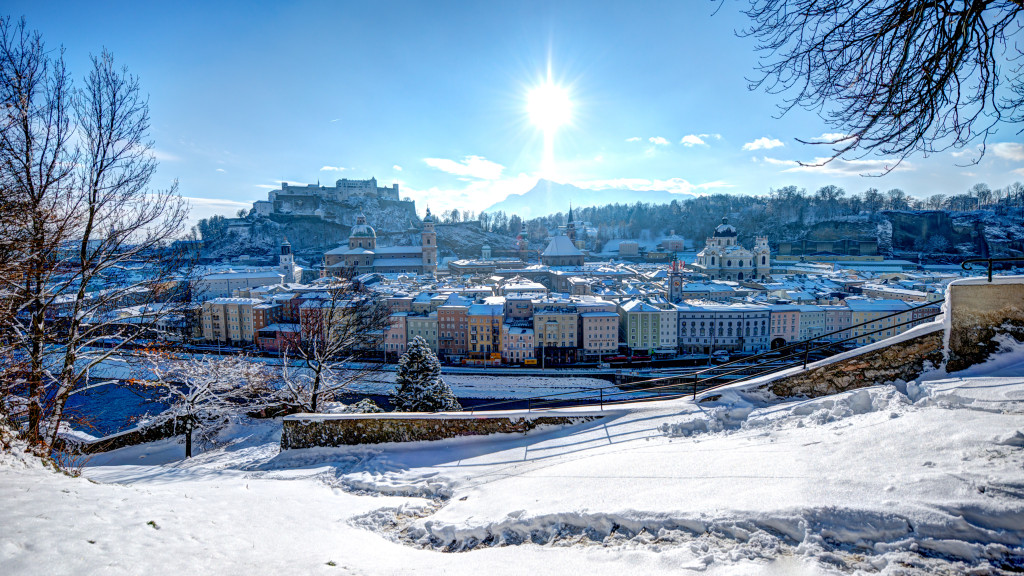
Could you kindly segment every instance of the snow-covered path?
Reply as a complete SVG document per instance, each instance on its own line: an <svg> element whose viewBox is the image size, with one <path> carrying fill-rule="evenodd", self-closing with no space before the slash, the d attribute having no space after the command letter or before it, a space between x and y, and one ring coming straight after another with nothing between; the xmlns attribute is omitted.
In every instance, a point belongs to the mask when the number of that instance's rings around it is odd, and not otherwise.
<svg viewBox="0 0 1024 576"><path fill-rule="evenodd" d="M255 424L230 431L231 443L182 463L180 446L168 441L126 449L92 458L80 479L62 477L7 455L0 465L0 503L4 518L0 539L0 572L5 574L264 573L570 573L677 572L683 568L706 573L987 573L1024 566L1024 354L1017 350L955 377L938 372L915 383L880 386L815 400L781 402L738 387L707 403L679 401L633 406L617 416L582 425L511 435L406 444L278 452L278 423Z"/></svg>

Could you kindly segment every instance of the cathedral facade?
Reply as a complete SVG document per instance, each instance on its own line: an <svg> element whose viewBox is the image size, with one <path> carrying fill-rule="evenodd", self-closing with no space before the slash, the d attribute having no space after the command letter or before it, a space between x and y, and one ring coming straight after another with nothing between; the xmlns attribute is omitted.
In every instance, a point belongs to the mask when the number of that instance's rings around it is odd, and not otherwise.
<svg viewBox="0 0 1024 576"><path fill-rule="evenodd" d="M324 258L325 269L328 274L336 275L344 269L358 274L374 272L381 273L399 273L428 275L436 272L437 264L437 242L433 216L428 209L423 221L420 246L399 246L377 247L376 231L367 224L365 216L359 215L350 232L347 244L325 253Z"/></svg>
<svg viewBox="0 0 1024 576"><path fill-rule="evenodd" d="M737 233L735 227L729 224L727 218L723 218L721 224L717 226L712 237L707 238L705 248L699 253L692 267L714 279L734 281L767 281L770 277L770 250L766 237L757 237L753 249L747 249L737 243Z"/></svg>

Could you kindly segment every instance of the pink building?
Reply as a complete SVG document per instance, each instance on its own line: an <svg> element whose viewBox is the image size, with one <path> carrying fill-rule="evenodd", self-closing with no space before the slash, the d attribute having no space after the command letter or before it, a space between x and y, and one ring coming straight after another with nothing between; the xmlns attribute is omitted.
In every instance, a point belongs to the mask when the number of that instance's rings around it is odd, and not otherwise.
<svg viewBox="0 0 1024 576"><path fill-rule="evenodd" d="M407 312L395 312L390 315L391 323L383 332L384 352L388 361L396 361L407 351Z"/></svg>
<svg viewBox="0 0 1024 576"><path fill-rule="evenodd" d="M524 327L503 323L501 327L502 349L502 362L506 364L536 364L534 331L532 327Z"/></svg>
<svg viewBox="0 0 1024 576"><path fill-rule="evenodd" d="M585 356L598 356L617 352L618 348L620 318L618 313L609 311L580 312L580 345Z"/></svg>
<svg viewBox="0 0 1024 576"><path fill-rule="evenodd" d="M769 306L771 313L771 318L770 322L771 326L770 334L771 342L771 348L773 349L799 341L800 331L800 307L796 305L783 305L778 304Z"/></svg>
<svg viewBox="0 0 1024 576"><path fill-rule="evenodd" d="M847 306L829 305L820 306L825 310L825 333L841 331L828 337L827 340L835 342L848 338L853 335L849 329L852 324L852 312Z"/></svg>

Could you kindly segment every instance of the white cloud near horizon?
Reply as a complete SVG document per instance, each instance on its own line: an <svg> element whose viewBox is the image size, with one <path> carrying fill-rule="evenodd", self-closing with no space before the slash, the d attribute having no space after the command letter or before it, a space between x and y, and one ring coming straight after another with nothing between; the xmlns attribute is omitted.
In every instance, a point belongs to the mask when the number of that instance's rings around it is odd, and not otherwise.
<svg viewBox="0 0 1024 576"><path fill-rule="evenodd" d="M394 171L398 171L399 172L403 171L403 167L399 165L395 164L392 168Z"/></svg>
<svg viewBox="0 0 1024 576"><path fill-rule="evenodd" d="M641 141L641 138L639 137L631 137L624 140L627 142L637 142Z"/></svg>
<svg viewBox="0 0 1024 576"><path fill-rule="evenodd" d="M340 166L333 166L325 165L320 168L320 171L333 171L338 172L343 171L347 168Z"/></svg>
<svg viewBox="0 0 1024 576"><path fill-rule="evenodd" d="M1024 162L1024 144L1009 142L999 142L988 145L994 155L998 157L1016 162Z"/></svg>
<svg viewBox="0 0 1024 576"><path fill-rule="evenodd" d="M830 142L839 142L851 138L851 136L847 134L843 133L824 133L819 136L809 139L809 141L814 142L823 142L821 143Z"/></svg>
<svg viewBox="0 0 1024 576"><path fill-rule="evenodd" d="M777 139L765 137L755 139L751 142L746 143L742 146L742 150L751 150L768 149L785 146L783 142Z"/></svg>
<svg viewBox="0 0 1024 576"><path fill-rule="evenodd" d="M202 219L217 215L223 216L229 218L235 217L238 209L251 209L252 203L224 199L192 197L185 196L181 197L189 204L189 212L185 222L185 231L188 231Z"/></svg>
<svg viewBox="0 0 1024 576"><path fill-rule="evenodd" d="M798 161L764 157L763 161L768 164L788 167L781 172L788 173L804 172L840 176L861 176L867 174L881 174L891 167L896 166L891 171L911 171L917 169L914 165L906 161L898 164L899 160L895 158L885 159L863 159L847 160L838 158L826 163L827 157L819 157L806 164L823 164L819 165L801 165Z"/></svg>
<svg viewBox="0 0 1024 576"><path fill-rule="evenodd" d="M716 181L699 184L693 184L682 178L657 179L633 178L618 178L616 179L573 181L567 182L580 188L594 190L617 189L626 189L635 191L662 190L672 193L685 194L695 194L702 190L722 188L733 188L733 185L723 181Z"/></svg>
<svg viewBox="0 0 1024 576"><path fill-rule="evenodd" d="M705 139L710 136L706 134L702 135L690 134L683 137L680 142L683 145L687 147L691 147L699 145L703 146L707 146Z"/></svg>
<svg viewBox="0 0 1024 576"><path fill-rule="evenodd" d="M218 172L222 173L226 173L226 170L222 168L216 168L215 171Z"/></svg>
<svg viewBox="0 0 1024 576"><path fill-rule="evenodd" d="M488 160L481 156L471 155L463 158L462 162L449 159L435 158L427 158L423 160L427 165L450 174L484 180L496 180L502 177L504 166Z"/></svg>
<svg viewBox="0 0 1024 576"><path fill-rule="evenodd" d="M660 146L667 146L671 143L663 137L655 136L648 139L652 144Z"/></svg>

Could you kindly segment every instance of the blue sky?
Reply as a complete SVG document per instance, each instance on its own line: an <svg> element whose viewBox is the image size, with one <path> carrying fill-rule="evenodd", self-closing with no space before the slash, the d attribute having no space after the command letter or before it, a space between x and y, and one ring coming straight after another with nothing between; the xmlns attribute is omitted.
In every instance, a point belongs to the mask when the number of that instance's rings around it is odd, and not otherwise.
<svg viewBox="0 0 1024 576"><path fill-rule="evenodd" d="M1014 126L1003 126L980 165L958 167L969 159L948 153L912 158L883 179L860 176L884 164L884 158L861 163L839 162L815 170L794 165L827 154L828 150L795 142L830 131L816 115L798 110L776 119L778 97L746 89L757 60L752 41L733 34L747 23L738 3L728 2L713 16L717 2L293 2L66 3L6 1L4 12L41 31L49 46L64 45L70 69L80 78L90 55L106 47L139 78L150 96L152 135L161 165L154 184L160 188L179 178L182 195L192 198L194 217L233 212L286 182L309 183L375 176L381 185L401 184L402 194L437 212L452 207L480 211L510 194L527 192L541 175L583 187L653 188L695 193L767 193L770 188L793 184L813 190L825 184L840 184L850 193L899 187L916 196L962 192L978 181L997 188L1024 178L1024 148ZM552 82L566 89L572 102L571 123L554 132L552 161L545 166L543 136L527 115L527 91L544 81L550 64Z"/></svg>

